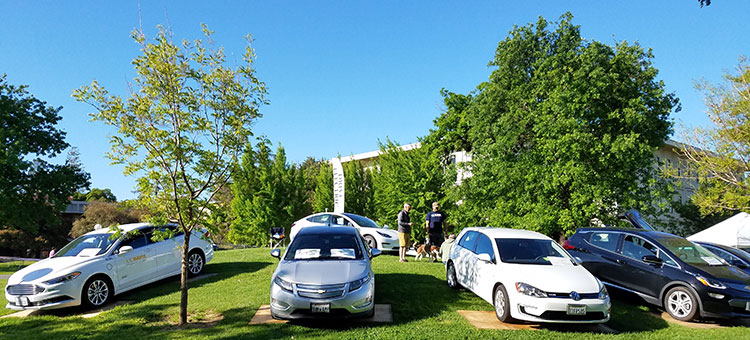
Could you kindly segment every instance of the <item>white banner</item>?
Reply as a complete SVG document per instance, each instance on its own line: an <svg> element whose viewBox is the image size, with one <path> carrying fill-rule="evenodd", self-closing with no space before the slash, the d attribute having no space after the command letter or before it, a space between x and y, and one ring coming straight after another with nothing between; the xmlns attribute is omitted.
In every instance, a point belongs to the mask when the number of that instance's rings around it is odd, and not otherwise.
<svg viewBox="0 0 750 340"><path fill-rule="evenodd" d="M334 158L329 161L332 165L333 179L333 188L334 208L334 212L340 213L344 213L345 191L344 173L340 158Z"/></svg>

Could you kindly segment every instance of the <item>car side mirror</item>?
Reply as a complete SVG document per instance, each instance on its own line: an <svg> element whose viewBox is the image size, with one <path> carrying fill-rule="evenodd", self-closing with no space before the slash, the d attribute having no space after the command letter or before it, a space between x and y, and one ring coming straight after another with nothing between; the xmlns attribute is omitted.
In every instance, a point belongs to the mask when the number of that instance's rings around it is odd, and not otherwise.
<svg viewBox="0 0 750 340"><path fill-rule="evenodd" d="M735 266L741 269L747 269L749 266L745 262L735 259L731 261L730 260L730 264Z"/></svg>
<svg viewBox="0 0 750 340"><path fill-rule="evenodd" d="M119 247L118 254L124 254L133 250L133 247L131 246L126 246Z"/></svg>
<svg viewBox="0 0 750 340"><path fill-rule="evenodd" d="M484 262L488 263L492 263L493 262L489 254L485 253L482 253L477 255L477 259Z"/></svg>
<svg viewBox="0 0 750 340"><path fill-rule="evenodd" d="M271 249L270 255L278 259L280 259L281 254L281 250L279 249L273 249L272 251Z"/></svg>
<svg viewBox="0 0 750 340"><path fill-rule="evenodd" d="M390 226L386 224L386 225L383 226L384 229L390 229Z"/></svg>
<svg viewBox="0 0 750 340"><path fill-rule="evenodd" d="M577 263L581 265L583 264L583 262L581 258L579 257L574 257L574 259L576 262Z"/></svg>
<svg viewBox="0 0 750 340"><path fill-rule="evenodd" d="M663 264L663 260L660 258L653 255L646 255L642 257L642 261L653 265L659 266Z"/></svg>
<svg viewBox="0 0 750 340"><path fill-rule="evenodd" d="M381 255L382 251L378 249L371 249L370 252L370 258L376 257L380 255Z"/></svg>

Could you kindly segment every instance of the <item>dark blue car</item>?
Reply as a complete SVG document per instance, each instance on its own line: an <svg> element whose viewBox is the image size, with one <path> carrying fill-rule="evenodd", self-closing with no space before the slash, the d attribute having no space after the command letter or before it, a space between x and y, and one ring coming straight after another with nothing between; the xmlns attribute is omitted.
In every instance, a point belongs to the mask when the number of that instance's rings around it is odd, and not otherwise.
<svg viewBox="0 0 750 340"><path fill-rule="evenodd" d="M750 275L750 253L740 249L712 243L704 242L694 242L702 246L723 259L732 265L736 266Z"/></svg>
<svg viewBox="0 0 750 340"><path fill-rule="evenodd" d="M580 228L563 246L573 255L581 259L584 267L608 286L635 293L648 302L663 308L674 318L680 320L689 320L699 317L714 317L723 318L750 317L750 276L739 268L731 265L704 248L681 237L666 233L648 230L624 228Z"/></svg>

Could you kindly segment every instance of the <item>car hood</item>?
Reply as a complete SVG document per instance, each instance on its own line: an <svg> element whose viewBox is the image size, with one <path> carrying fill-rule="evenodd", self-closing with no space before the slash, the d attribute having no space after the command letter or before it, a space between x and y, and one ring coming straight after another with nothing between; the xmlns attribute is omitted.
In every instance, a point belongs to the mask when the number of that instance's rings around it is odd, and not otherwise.
<svg viewBox="0 0 750 340"><path fill-rule="evenodd" d="M324 285L325 284L337 284L350 282L361 278L367 275L370 270L367 262L363 260L346 260L342 261L326 260L318 261L284 261L280 263L276 271L276 275L288 281L295 283Z"/></svg>
<svg viewBox="0 0 750 340"><path fill-rule="evenodd" d="M370 230L374 230L382 233L390 235L393 238L398 238L398 231L392 229L378 228L362 228L365 229Z"/></svg>
<svg viewBox="0 0 750 340"><path fill-rule="evenodd" d="M600 285L597 279L582 266L564 265L540 265L514 264L506 271L514 273L511 277L513 282L523 282L530 285L547 292L563 293L567 293L575 291L579 293L598 293L600 289Z"/></svg>
<svg viewBox="0 0 750 340"><path fill-rule="evenodd" d="M728 265L714 266L699 264L691 264L689 265L695 269L693 270L687 269L696 274L702 275L707 274L723 281L734 283L750 284L750 275L737 267Z"/></svg>
<svg viewBox="0 0 750 340"><path fill-rule="evenodd" d="M68 274L72 271L72 267L97 259L99 257L85 257L65 256L63 257L58 257L45 259L34 263L16 272L9 277L8 284L18 284L24 282L42 282L59 276Z"/></svg>

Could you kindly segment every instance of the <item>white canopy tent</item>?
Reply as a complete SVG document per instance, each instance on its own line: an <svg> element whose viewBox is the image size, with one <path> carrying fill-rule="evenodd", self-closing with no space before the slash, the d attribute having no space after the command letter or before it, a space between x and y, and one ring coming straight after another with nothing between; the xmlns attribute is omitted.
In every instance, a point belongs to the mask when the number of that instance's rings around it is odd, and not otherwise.
<svg viewBox="0 0 750 340"><path fill-rule="evenodd" d="M750 248L750 215L746 213L741 212L717 224L691 236L687 237L688 240L714 243L727 246L739 248Z"/></svg>

